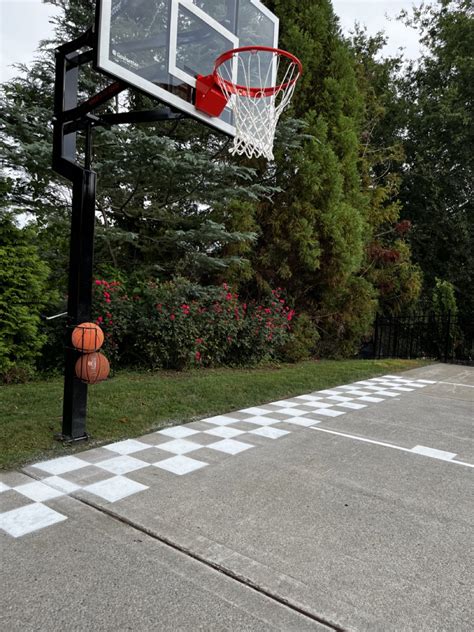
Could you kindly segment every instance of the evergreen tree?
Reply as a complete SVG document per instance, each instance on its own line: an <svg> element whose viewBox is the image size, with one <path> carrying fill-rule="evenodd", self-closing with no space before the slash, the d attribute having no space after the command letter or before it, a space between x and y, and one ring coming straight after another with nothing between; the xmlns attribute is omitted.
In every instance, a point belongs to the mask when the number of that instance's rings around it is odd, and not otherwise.
<svg viewBox="0 0 474 632"><path fill-rule="evenodd" d="M442 0L434 4L421 6L411 17L405 14L405 20L419 32L425 50L419 64L412 63L400 83L406 115L404 132L406 157L401 193L404 217L413 222L412 243L415 260L421 265L426 279L428 296L439 278L448 281L454 286L460 315L471 317L474 311L474 245L473 166L474 126L473 122L474 68L472 53L474 46L474 17L470 0Z"/></svg>
<svg viewBox="0 0 474 632"><path fill-rule="evenodd" d="M48 268L41 258L35 239L35 232L29 228L19 228L14 222L10 212L5 209L9 191L12 183L7 178L0 187L0 381L15 381L25 379L32 371L36 359L45 340L45 336L40 332L40 315L44 306L55 297L48 287Z"/></svg>
<svg viewBox="0 0 474 632"><path fill-rule="evenodd" d="M408 310L416 304L421 291L422 277L420 269L411 262L411 251L408 241L411 225L409 221L400 221L401 204L399 197L404 150L399 131L400 115L400 101L397 91L397 81L402 63L402 58L380 58L380 52L386 42L385 37L380 33L373 37L357 26L351 42L357 62L358 85L364 96L364 118L361 138L360 165L363 189L369 200L368 215L369 232L362 275L374 285L379 294L379 313L396 314Z"/></svg>

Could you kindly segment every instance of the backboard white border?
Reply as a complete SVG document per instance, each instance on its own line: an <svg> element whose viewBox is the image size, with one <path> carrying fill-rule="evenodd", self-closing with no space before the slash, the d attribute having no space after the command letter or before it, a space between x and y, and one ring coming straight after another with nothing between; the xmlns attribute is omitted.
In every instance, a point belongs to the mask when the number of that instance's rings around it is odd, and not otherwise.
<svg viewBox="0 0 474 632"><path fill-rule="evenodd" d="M250 0L251 4L255 6L267 17L274 23L275 27L274 32L274 36L273 47L278 49L279 33L279 18L274 14L259 0Z"/></svg>
<svg viewBox="0 0 474 632"><path fill-rule="evenodd" d="M110 41L110 32L112 0L99 0L98 5L99 11L97 23L97 52L96 63L97 69L101 70L115 78L123 81L140 90L181 111L186 113L234 138L236 132L235 127L217 117L212 117L196 109L193 104L139 76L135 73L110 60L108 48L102 44Z"/></svg>
<svg viewBox="0 0 474 632"><path fill-rule="evenodd" d="M229 41L229 46L227 50L239 47L239 38L189 0L173 0L171 4L169 55L169 72L179 78L192 87L196 87L196 78L184 71L176 65L177 48L179 7L182 6L191 13L208 25L214 30Z"/></svg>
<svg viewBox="0 0 474 632"><path fill-rule="evenodd" d="M112 12L112 0L97 0L97 18L96 22L97 34L96 68L101 71L116 79L121 80L168 105L197 119L232 137L235 136L236 131L234 126L218 117L212 117L196 109L193 104L165 89L160 87L113 61L109 57L109 46L104 43L110 41L111 16ZM229 40L234 48L239 46L239 38L197 6L190 0L171 0L171 7L176 13L176 17L169 26L171 30L177 23L177 10L179 3L202 19L218 32ZM274 23L274 36L273 47L278 48L279 28L279 19L259 0L248 0ZM195 78L169 63L169 67L173 74L184 81L188 85L194 88L196 83ZM177 44L177 33L173 33L171 46Z"/></svg>

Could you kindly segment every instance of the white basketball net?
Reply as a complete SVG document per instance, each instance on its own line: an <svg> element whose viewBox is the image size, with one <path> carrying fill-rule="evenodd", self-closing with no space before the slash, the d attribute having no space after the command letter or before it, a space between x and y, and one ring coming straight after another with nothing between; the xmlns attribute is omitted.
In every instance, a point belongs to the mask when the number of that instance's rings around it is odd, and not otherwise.
<svg viewBox="0 0 474 632"><path fill-rule="evenodd" d="M255 157L264 157L268 160L274 160L273 147L276 128L281 114L291 100L300 71L297 64L291 59L276 52L254 50L235 53L232 58L221 64L217 70L217 78L220 88L228 99L228 106L233 110L236 133L230 153L234 155L245 155L250 158ZM268 96L263 92L263 88L271 88L276 86L274 92ZM235 83L249 90L239 91L235 89ZM255 91L255 86L261 88L262 92Z"/></svg>

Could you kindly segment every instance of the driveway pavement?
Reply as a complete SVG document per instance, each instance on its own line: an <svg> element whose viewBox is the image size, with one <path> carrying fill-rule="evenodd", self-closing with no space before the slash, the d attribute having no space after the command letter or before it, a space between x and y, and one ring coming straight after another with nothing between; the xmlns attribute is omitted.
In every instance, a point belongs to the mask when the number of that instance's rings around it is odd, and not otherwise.
<svg viewBox="0 0 474 632"><path fill-rule="evenodd" d="M471 630L470 590L473 568L471 553L473 509L468 490L474 464L472 425L474 406L474 368L434 365L393 376L385 376L239 411L30 466L22 471L2 474L2 564L5 573L2 616L6 630L349 630L400 631Z"/></svg>

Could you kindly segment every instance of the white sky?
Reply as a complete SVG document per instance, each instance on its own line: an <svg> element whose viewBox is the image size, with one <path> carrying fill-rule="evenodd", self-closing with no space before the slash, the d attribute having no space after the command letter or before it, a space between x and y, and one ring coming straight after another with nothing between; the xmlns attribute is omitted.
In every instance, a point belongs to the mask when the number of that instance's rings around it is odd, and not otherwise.
<svg viewBox="0 0 474 632"><path fill-rule="evenodd" d="M16 74L11 65L15 63L30 63L40 40L48 38L53 30L48 20L54 13L54 6L42 4L41 0L0 0L0 81L6 81ZM343 30L349 32L356 21L367 26L368 31L371 35L383 29L389 35L389 43L384 53L395 53L399 47L405 48L406 57L413 58L419 57L419 47L416 33L392 19L386 17L394 18L403 8L408 9L414 4L413 0L333 0L333 5L336 13L340 18Z"/></svg>

